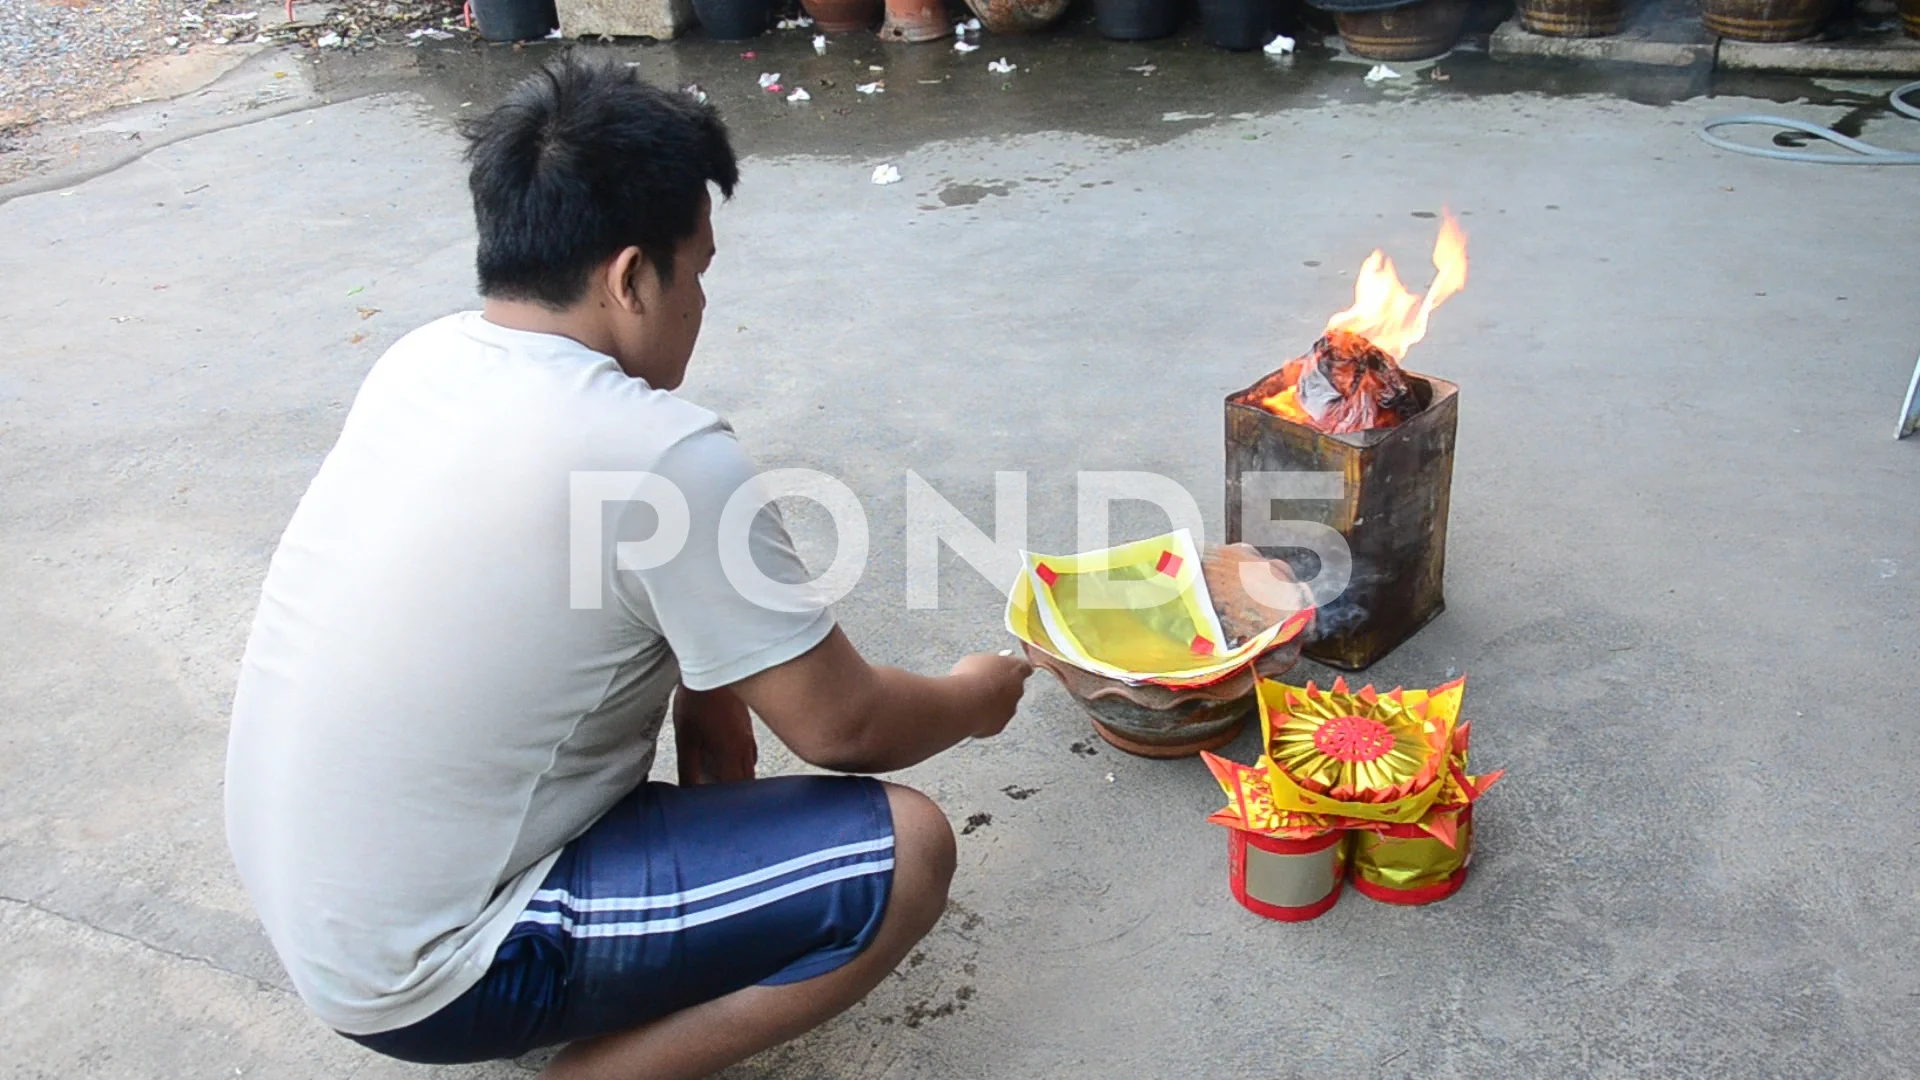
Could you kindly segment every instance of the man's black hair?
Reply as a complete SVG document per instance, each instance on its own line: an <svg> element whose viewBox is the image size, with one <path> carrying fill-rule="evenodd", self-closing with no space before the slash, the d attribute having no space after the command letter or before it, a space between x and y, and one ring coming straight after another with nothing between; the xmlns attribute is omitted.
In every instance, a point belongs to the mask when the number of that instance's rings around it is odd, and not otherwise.
<svg viewBox="0 0 1920 1080"><path fill-rule="evenodd" d="M466 126L470 180L479 237L477 263L480 292L490 298L535 301L557 310L578 301L586 292L591 270L627 246L638 246L666 282L672 280L674 248L695 231L709 181L730 197L739 177L736 157L716 109L684 93L649 85L631 69L564 57L514 87L494 110Z"/></svg>

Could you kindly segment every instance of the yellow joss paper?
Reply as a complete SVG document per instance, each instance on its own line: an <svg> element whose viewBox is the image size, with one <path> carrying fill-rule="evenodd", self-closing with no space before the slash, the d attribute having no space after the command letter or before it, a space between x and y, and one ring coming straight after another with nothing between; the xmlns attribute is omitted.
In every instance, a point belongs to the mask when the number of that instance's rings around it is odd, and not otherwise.
<svg viewBox="0 0 1920 1080"><path fill-rule="evenodd" d="M1009 599L1006 628L1021 640L1083 670L1123 681L1178 686L1203 685L1234 673L1283 638L1303 631L1307 618L1297 617L1271 627L1236 648L1229 645L1207 588L1198 551L1187 529L1159 537L1077 555L1051 556L1023 552L1024 570Z"/></svg>

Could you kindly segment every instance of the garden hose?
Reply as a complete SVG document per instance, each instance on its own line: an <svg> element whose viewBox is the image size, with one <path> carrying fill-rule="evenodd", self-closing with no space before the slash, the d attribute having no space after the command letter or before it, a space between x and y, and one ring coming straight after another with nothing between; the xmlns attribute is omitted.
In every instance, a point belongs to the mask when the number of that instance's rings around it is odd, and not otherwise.
<svg viewBox="0 0 1920 1080"><path fill-rule="evenodd" d="M1829 128L1790 118L1761 115L1738 115L1706 121L1699 130L1700 137L1710 145L1734 152L1780 160L1829 164L1884 165L1920 165L1920 152L1895 151L1860 141ZM1849 154L1815 152L1736 143L1715 133L1717 128L1741 125L1761 125L1795 131L1830 142L1853 153ZM1898 87L1890 94L1889 103L1896 112L1920 121L1920 107L1906 101L1904 96L1920 90L1920 81Z"/></svg>

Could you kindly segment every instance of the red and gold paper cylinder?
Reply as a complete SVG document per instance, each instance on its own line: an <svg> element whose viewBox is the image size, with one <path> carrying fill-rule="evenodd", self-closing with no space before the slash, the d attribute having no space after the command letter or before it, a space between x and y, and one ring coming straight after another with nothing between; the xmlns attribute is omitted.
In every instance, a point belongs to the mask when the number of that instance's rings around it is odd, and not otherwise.
<svg viewBox="0 0 1920 1080"><path fill-rule="evenodd" d="M1236 900L1251 911L1270 919L1293 922L1313 919L1331 909L1338 900L1345 875L1345 834L1337 830L1306 839L1288 839L1257 834L1238 828L1228 828L1230 888Z"/></svg>
<svg viewBox="0 0 1920 1080"><path fill-rule="evenodd" d="M1472 849L1471 806L1461 812L1453 847L1415 825L1392 825L1379 832L1355 830L1350 836L1348 851L1353 887L1375 901L1418 906L1444 899L1458 890L1465 880Z"/></svg>

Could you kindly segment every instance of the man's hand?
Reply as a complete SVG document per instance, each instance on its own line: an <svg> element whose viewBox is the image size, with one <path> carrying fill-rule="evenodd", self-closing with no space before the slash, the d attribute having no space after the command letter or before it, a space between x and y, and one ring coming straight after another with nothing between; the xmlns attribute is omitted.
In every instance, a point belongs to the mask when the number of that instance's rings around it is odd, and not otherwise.
<svg viewBox="0 0 1920 1080"><path fill-rule="evenodd" d="M673 710L679 781L682 786L712 783L726 783L754 779L757 762L757 748L748 707L730 690L694 691L682 686L675 691Z"/></svg>
<svg viewBox="0 0 1920 1080"><path fill-rule="evenodd" d="M1024 659L1009 654L974 654L963 658L951 667L950 676L966 683L972 693L978 695L986 722L972 734L976 738L987 738L999 734L1012 718L1024 693L1025 680L1033 673L1033 666Z"/></svg>

